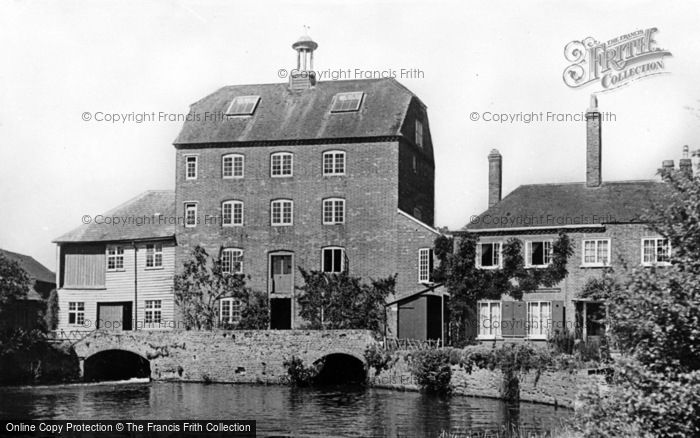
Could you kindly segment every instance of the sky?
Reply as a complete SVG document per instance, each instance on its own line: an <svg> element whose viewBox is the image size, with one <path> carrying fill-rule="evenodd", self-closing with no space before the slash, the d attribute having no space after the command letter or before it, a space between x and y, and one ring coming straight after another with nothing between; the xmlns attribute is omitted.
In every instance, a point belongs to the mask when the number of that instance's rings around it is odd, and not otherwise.
<svg viewBox="0 0 700 438"><path fill-rule="evenodd" d="M503 195L523 184L584 181L585 177L585 122L494 122L489 114L581 113L588 107L590 94L603 90L599 83L579 88L566 87L561 75L569 64L563 50L569 42L591 37L603 42L640 29L657 28L655 43L673 54L664 58L664 73L598 95L599 109L615 115L603 124L603 181L653 179L662 160L681 158L682 145L700 149L700 6L691 2L631 1L604 2L518 1L362 1L312 0L240 2L224 1L4 1L0 3L0 206L0 248L31 255L51 269L56 267L54 238L80 225L81 216L101 214L146 190L175 188L174 142L182 121L122 122L97 121L97 114L159 113L185 115L189 105L225 85L284 82L278 70L294 68L295 52L290 48L306 26L319 47L315 54L316 71L356 70L362 72L414 70L414 77L396 77L427 105L436 165L436 225L458 230L487 207L487 154L495 147L503 156Z"/></svg>

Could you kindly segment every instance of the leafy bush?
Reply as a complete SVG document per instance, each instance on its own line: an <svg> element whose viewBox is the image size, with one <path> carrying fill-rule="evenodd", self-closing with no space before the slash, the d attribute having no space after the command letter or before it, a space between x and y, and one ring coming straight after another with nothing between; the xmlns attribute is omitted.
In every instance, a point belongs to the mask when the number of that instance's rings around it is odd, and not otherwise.
<svg viewBox="0 0 700 438"><path fill-rule="evenodd" d="M411 365L411 371L422 390L429 392L446 393L450 393L451 372L449 351L444 349L417 350L412 356Z"/></svg>
<svg viewBox="0 0 700 438"><path fill-rule="evenodd" d="M365 329L380 333L386 322L386 298L394 293L396 275L378 280L372 280L370 284L363 283L359 277L353 277L344 272L337 274L331 274L318 271L309 271L299 268L305 284L297 289L301 290L298 299L300 317L308 322L308 327L312 329Z"/></svg>
<svg viewBox="0 0 700 438"><path fill-rule="evenodd" d="M652 436L675 437L700 436L700 293L700 178L689 177L682 172L664 172L663 176L670 190L663 198L663 205L659 205L646 217L650 227L660 235L668 239L671 250L669 260L671 266L624 268L620 274L608 273L585 291L590 297L607 301L611 337L623 355L613 363L612 387L603 393L592 388L583 395L583 409L577 412L578 426L585 436Z"/></svg>
<svg viewBox="0 0 700 438"><path fill-rule="evenodd" d="M318 374L321 367L322 369L322 364L307 366L304 364L303 360L293 355L290 360L284 360L282 365L286 368L288 380L291 385L302 387L312 385Z"/></svg>
<svg viewBox="0 0 700 438"><path fill-rule="evenodd" d="M372 344L366 348L364 355L368 368L374 368L376 377L384 370L386 370L390 367L392 360L392 355L377 344Z"/></svg>
<svg viewBox="0 0 700 438"><path fill-rule="evenodd" d="M572 355L574 352L576 340L574 334L567 329L561 331L556 331L556 333L548 339L548 344L552 350L556 354L565 354Z"/></svg>

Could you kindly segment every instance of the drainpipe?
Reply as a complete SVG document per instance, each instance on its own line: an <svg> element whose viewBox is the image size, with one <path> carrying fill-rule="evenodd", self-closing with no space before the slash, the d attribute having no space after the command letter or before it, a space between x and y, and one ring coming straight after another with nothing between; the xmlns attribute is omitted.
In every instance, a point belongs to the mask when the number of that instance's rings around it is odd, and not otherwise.
<svg viewBox="0 0 700 438"><path fill-rule="evenodd" d="M132 314L132 331L136 331L138 326L138 280L137 276L138 268L137 247L135 241L132 241L132 245L134 252L134 306Z"/></svg>

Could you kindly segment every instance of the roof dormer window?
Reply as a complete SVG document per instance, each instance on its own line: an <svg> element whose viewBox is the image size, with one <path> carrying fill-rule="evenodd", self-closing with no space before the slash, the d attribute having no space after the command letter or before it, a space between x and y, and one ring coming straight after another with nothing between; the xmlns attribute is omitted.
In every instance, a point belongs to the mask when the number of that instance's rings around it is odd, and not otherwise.
<svg viewBox="0 0 700 438"><path fill-rule="evenodd" d="M362 92L345 92L343 93L339 93L334 96L331 108L331 113L344 112L354 112L358 111L363 99L364 93Z"/></svg>
<svg viewBox="0 0 700 438"><path fill-rule="evenodd" d="M225 114L228 116L251 115L253 114L260 100L260 96L254 96L239 96L235 97L229 106Z"/></svg>

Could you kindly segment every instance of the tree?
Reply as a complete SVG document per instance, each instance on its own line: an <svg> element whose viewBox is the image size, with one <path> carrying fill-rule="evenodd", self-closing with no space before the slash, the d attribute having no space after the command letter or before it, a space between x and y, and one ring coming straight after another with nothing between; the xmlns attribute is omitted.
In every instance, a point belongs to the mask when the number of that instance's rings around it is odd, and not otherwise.
<svg viewBox="0 0 700 438"><path fill-rule="evenodd" d="M364 329L381 332L386 323L385 305L387 296L394 293L396 275L378 280L371 280L370 284L363 283L359 277L353 277L344 272L337 274L333 274L316 271L309 271L299 268L304 280L304 285L297 288L301 293L298 299L301 317L308 322L309 327L313 329Z"/></svg>
<svg viewBox="0 0 700 438"><path fill-rule="evenodd" d="M251 297L252 292L245 285L244 275L239 274L231 274L223 272L221 261L210 257L204 248L198 245L192 251L192 258L184 262L182 271L175 276L174 282L175 302L180 310L183 320L186 329L210 330L216 326L218 311L218 303L221 298L235 298L240 300L244 305L251 304L259 305L259 300L256 296ZM246 324L252 324L252 319L259 320L259 316L252 318L250 310L248 310ZM257 321L254 325L259 329Z"/></svg>
<svg viewBox="0 0 700 438"><path fill-rule="evenodd" d="M584 401L586 408L578 414L581 429L589 436L607 435L620 436L641 431L648 436L663 436L676 437L700 435L700 179L689 177L680 171L663 174L669 190L664 202L656 204L646 215L650 228L667 238L671 246L670 267L626 267L617 275L609 271L602 279L589 282L583 292L585 296L606 300L608 307L608 323L613 341L623 355L614 362L613 389L601 394L596 391L587 392Z"/></svg>
<svg viewBox="0 0 700 438"><path fill-rule="evenodd" d="M270 323L269 304L267 294L257 291L249 291L248 295L241 314L241 320L236 327L237 329L256 330L268 329Z"/></svg>
<svg viewBox="0 0 700 438"><path fill-rule="evenodd" d="M31 286L31 281L25 270L15 261L9 259L0 252L0 313L7 311L18 301L26 298ZM0 317L0 321L5 319Z"/></svg>
<svg viewBox="0 0 700 438"><path fill-rule="evenodd" d="M56 330L58 323L60 308L59 310L58 295L57 290L53 289L50 293L48 300L46 304L46 311L44 315L45 326L49 330Z"/></svg>
<svg viewBox="0 0 700 438"><path fill-rule="evenodd" d="M552 263L546 268L530 269L526 268L522 253L522 242L516 238L509 239L502 247L503 264L501 269L487 270L477 268L476 263L478 239L472 235L465 236L457 242L454 252L454 240L445 236L439 236L435 242L435 253L440 263L434 274L436 281L444 283L451 295L450 304L453 343L464 343L465 330L469 315L478 300L485 299L500 299L502 295L509 295L516 299L521 299L524 292L535 290L540 287L551 287L563 280L567 274L567 261L573 252L573 247L567 234L560 232L557 240L552 245Z"/></svg>

